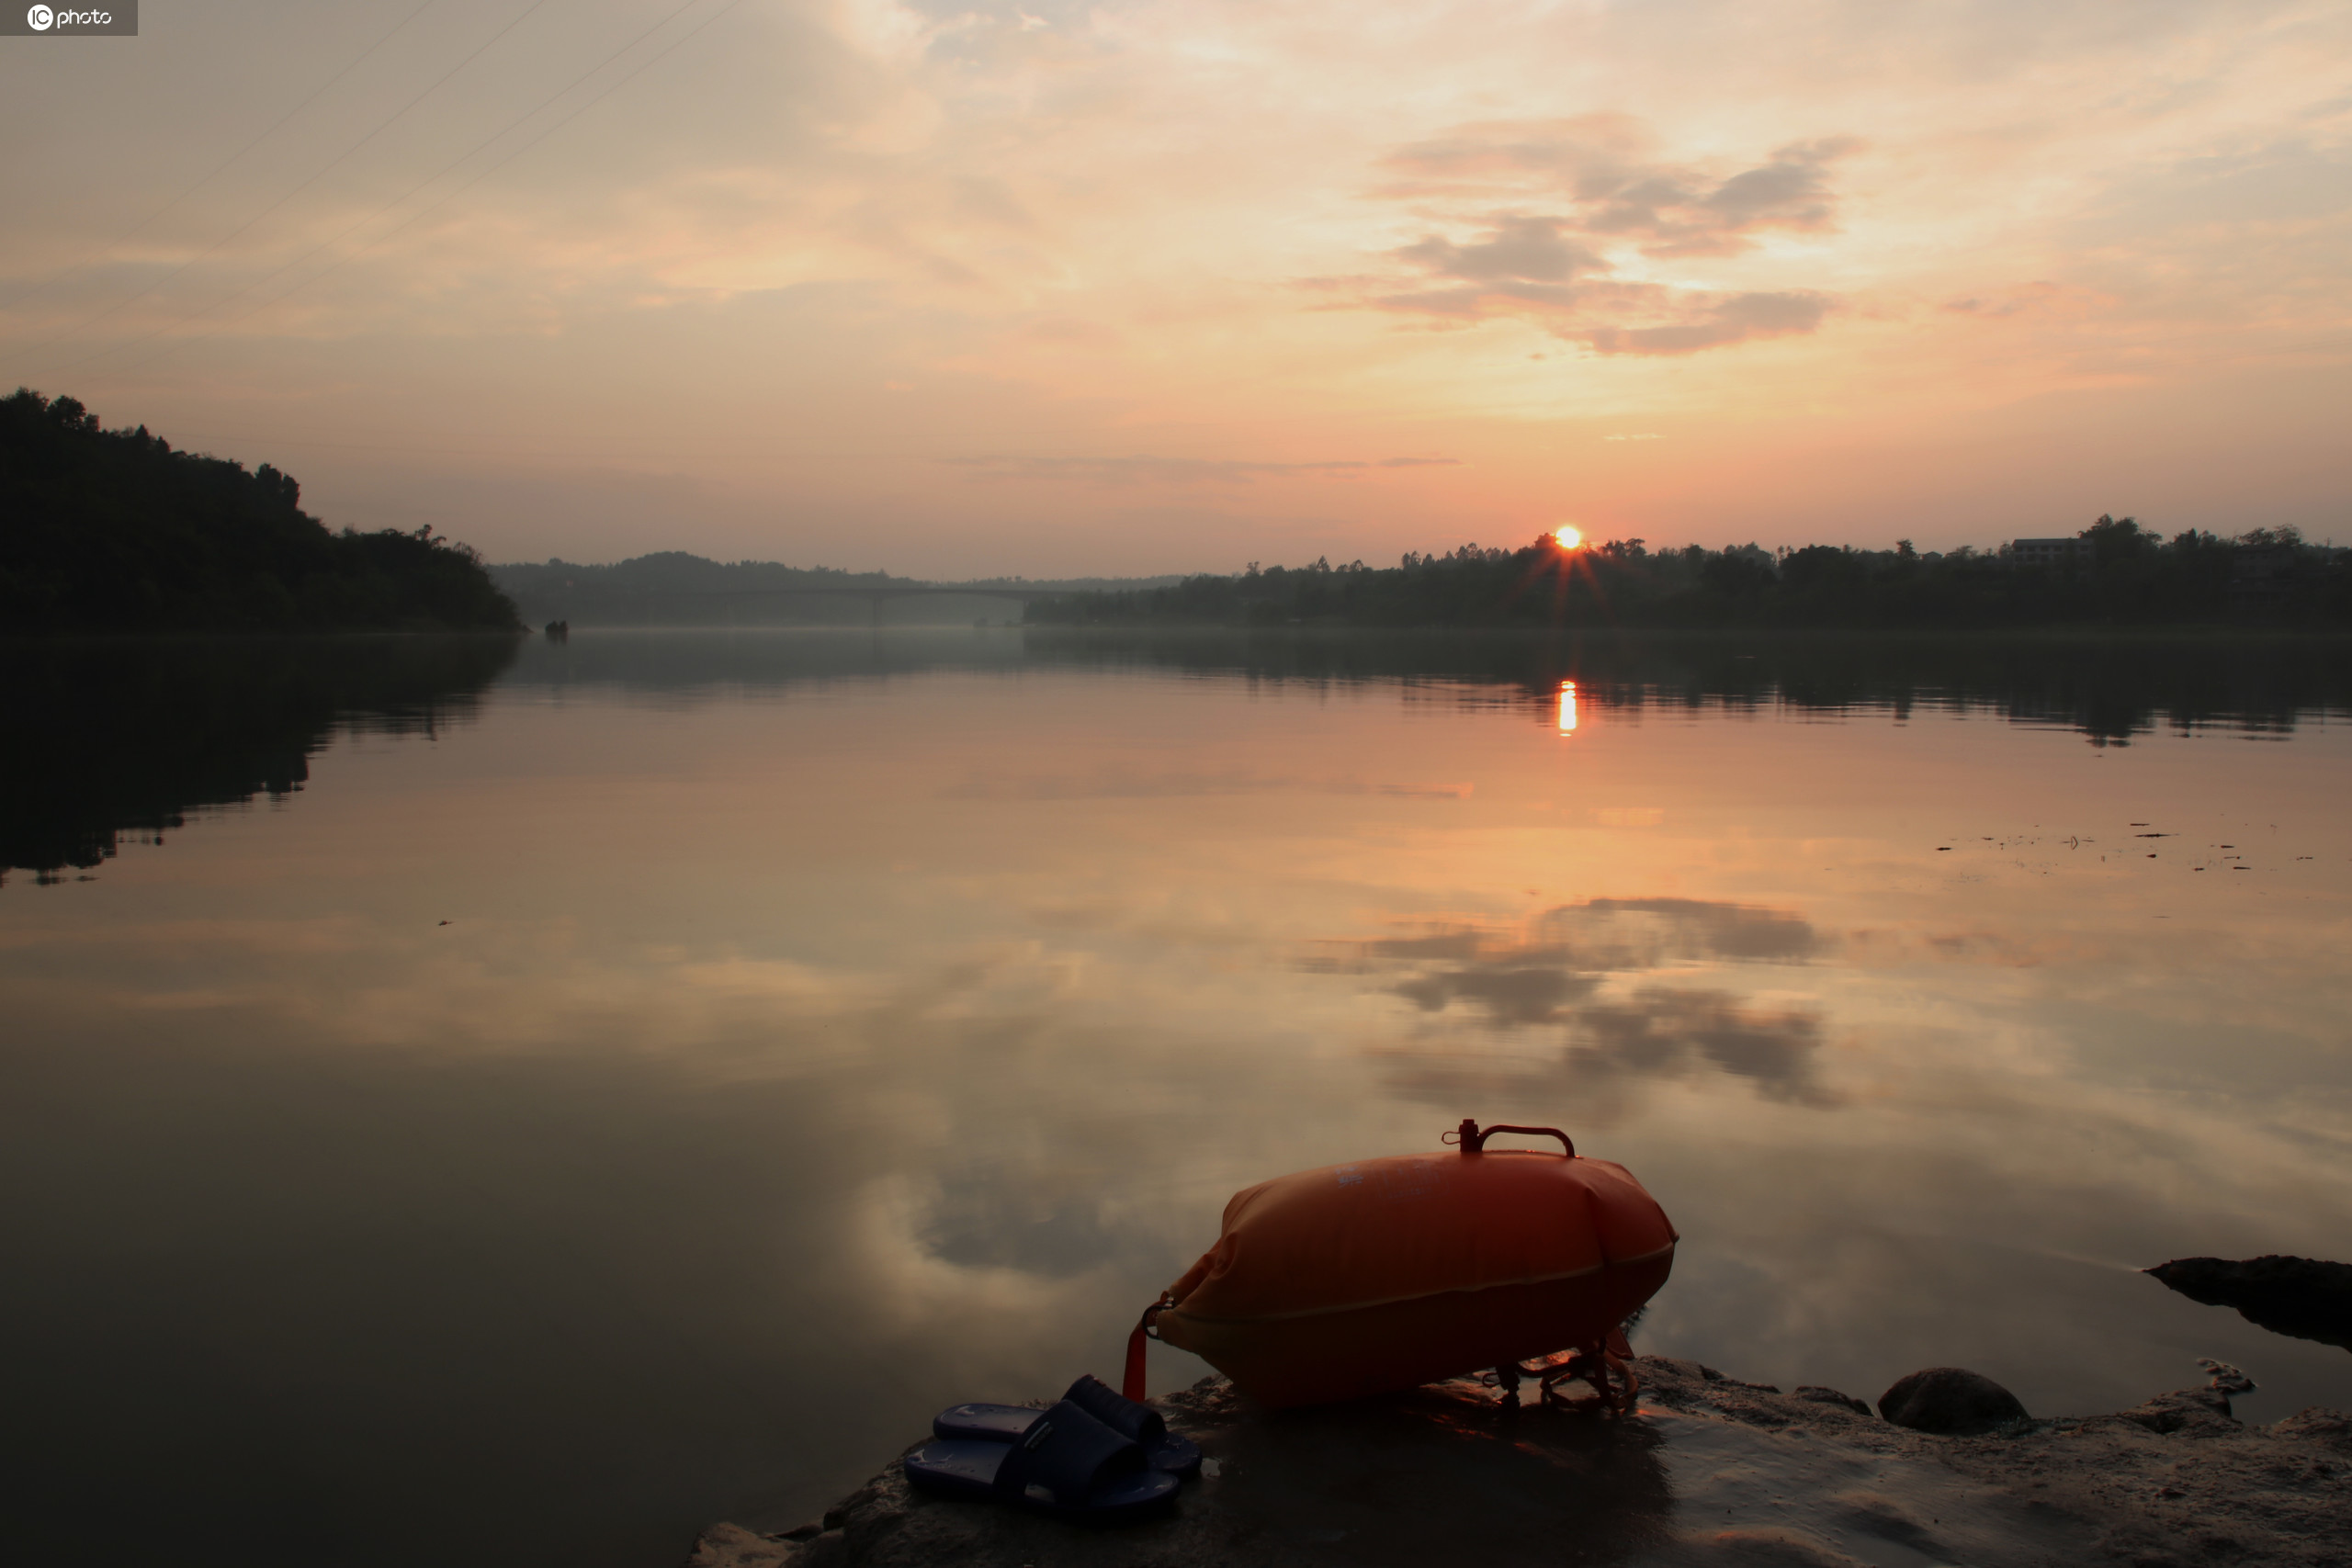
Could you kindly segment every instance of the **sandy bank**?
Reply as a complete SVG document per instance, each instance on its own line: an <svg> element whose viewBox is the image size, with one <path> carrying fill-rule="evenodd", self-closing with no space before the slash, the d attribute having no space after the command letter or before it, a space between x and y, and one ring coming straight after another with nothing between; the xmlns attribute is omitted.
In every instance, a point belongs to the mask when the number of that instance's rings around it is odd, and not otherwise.
<svg viewBox="0 0 2352 1568"><path fill-rule="evenodd" d="M2021 1565L2119 1562L2151 1568L2234 1562L2339 1565L2352 1561L2352 1418L2314 1408L2264 1427L2234 1420L2225 1393L2186 1388L2115 1415L2014 1422L1984 1437L1932 1437L1887 1423L1833 1390L1776 1391L1727 1379L1694 1362L1644 1357L1640 1412L1629 1420L1543 1406L1510 1411L1475 1383L1445 1383L1378 1404L1270 1415L1254 1410L1215 1377L1160 1403L1172 1427L1196 1438L1209 1461L1169 1518L1121 1530L1091 1531L998 1506L945 1502L910 1492L895 1463L819 1520L780 1538L715 1525L695 1547L687 1568L911 1568L946 1563L1004 1568L1170 1568L1454 1562L1622 1563L1645 1568L1902 1568L1930 1563Z"/></svg>

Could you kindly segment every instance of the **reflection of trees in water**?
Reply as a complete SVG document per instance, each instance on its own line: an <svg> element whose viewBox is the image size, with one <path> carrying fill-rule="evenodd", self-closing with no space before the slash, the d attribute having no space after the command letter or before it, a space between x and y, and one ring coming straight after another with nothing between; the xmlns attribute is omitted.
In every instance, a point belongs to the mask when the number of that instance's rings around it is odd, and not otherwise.
<svg viewBox="0 0 2352 1568"><path fill-rule="evenodd" d="M2312 713L2352 713L2352 637L2277 636L1754 634L1271 631L1029 628L1018 634L908 633L878 637L781 632L585 635L564 647L527 645L513 682L697 696L956 670L1008 673L1038 666L1230 678L1313 692L1369 685L1401 686L1408 700L1520 708L1556 727L1561 682L1573 679L1590 721L1645 710L1762 709L1783 705L1807 712L1869 711L1905 716L1916 708L1996 714L2017 723L2075 728L2098 744L2120 744L2158 726L2224 728L2249 734L2286 733Z"/></svg>
<svg viewBox="0 0 2352 1568"><path fill-rule="evenodd" d="M336 725L420 731L464 712L502 671L515 683L693 697L960 670L1008 672L1044 666L1223 676L1313 691L1372 684L1402 687L1408 700L1513 708L1553 727L1561 681L1575 680L1589 721L1646 711L1789 707L1809 712L1969 711L2078 729L2098 745L2121 744L2163 724L2284 735L2312 713L2352 713L2352 640L2284 637L1739 636L1031 631L1021 635L854 636L767 634L606 637L517 646L503 638L400 637L242 641L17 643L1 706L12 742L0 771L0 864L54 874L101 863L126 834L149 836L181 826L188 810L293 792Z"/></svg>
<svg viewBox="0 0 2352 1568"><path fill-rule="evenodd" d="M2352 641L2343 637L2077 636L1874 636L1862 634L1544 635L1091 634L1030 634L1031 656L1068 662L1236 672L1253 680L1318 686L1386 681L1428 685L1430 700L1524 705L1553 726L1561 681L1572 679L1589 713L1788 706L1810 712L1884 711L1904 718L1916 707L1998 714L2017 723L2075 728L2098 745L2122 744L2163 723L2183 729L2214 725L2249 734L2290 733L2303 715L2352 711Z"/></svg>
<svg viewBox="0 0 2352 1568"><path fill-rule="evenodd" d="M10 652L11 676L0 693L0 715L11 741L0 767L0 866L31 869L46 884L69 868L92 868L114 855L123 836L150 840L184 825L189 811L297 792L308 778L308 760L340 730L424 734L472 712L482 691L514 658L515 644L504 637L366 637L311 639L103 640L18 643Z"/></svg>

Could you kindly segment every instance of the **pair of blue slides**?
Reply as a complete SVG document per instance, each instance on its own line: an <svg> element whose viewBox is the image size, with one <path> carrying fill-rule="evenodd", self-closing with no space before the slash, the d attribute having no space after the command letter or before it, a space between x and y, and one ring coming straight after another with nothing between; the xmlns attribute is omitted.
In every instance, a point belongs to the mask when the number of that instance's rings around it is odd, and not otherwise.
<svg viewBox="0 0 2352 1568"><path fill-rule="evenodd" d="M934 1439L901 1461L910 1484L951 1497L1004 1503L1075 1520L1108 1525L1155 1512L1172 1499L1183 1478L1198 1473L1202 1455L1193 1441L1167 1431L1163 1418L1148 1406L1125 1398L1091 1376L1081 1376L1057 1404L1042 1412L1033 1407L978 1404L954 1405L933 1418Z"/></svg>

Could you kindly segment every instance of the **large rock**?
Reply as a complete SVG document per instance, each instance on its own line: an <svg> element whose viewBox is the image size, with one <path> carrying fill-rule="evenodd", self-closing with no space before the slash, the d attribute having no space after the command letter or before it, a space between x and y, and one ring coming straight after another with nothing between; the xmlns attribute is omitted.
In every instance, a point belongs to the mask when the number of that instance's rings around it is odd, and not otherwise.
<svg viewBox="0 0 2352 1568"><path fill-rule="evenodd" d="M2339 1568L2352 1561L2352 1418L2314 1408L2265 1428L2233 1420L2219 1388L2181 1389L2115 1416L2011 1423L1986 1436L1926 1436L1860 1413L1817 1386L1786 1395L1688 1361L1643 1357L1641 1414L1629 1419L1537 1406L1509 1410L1476 1383L1449 1383L1358 1405L1265 1414L1214 1379L1160 1402L1171 1427L1198 1440L1211 1462L1168 1517L1122 1529L1091 1529L990 1505L946 1501L910 1490L895 1464L819 1518L781 1535L716 1525L696 1544L691 1568L1419 1568L1432 1562L1575 1562L1626 1568L1849 1568L1897 1561L1999 1564L2001 1568L2211 1568L2221 1562L2276 1568Z"/></svg>
<svg viewBox="0 0 2352 1568"><path fill-rule="evenodd" d="M943 1500L910 1489L895 1466L827 1515L786 1560L797 1568L928 1568L935 1563L1050 1568L1294 1568L1306 1562L1424 1563L1481 1555L1498 1562L1543 1561L1567 1539L1607 1559L1627 1557L1659 1534L1674 1503L1655 1433L1637 1421L1535 1407L1510 1410L1476 1383L1452 1382L1356 1404L1264 1413L1215 1378L1159 1403L1172 1430L1195 1439L1207 1456L1203 1473L1165 1517L1120 1529L1094 1530L1001 1506ZM699 1568L766 1568L747 1541L705 1536Z"/></svg>
<svg viewBox="0 0 2352 1568"><path fill-rule="evenodd" d="M1887 1421L1918 1431L1942 1435L1972 1435L1989 1432L2011 1421L2028 1419L2028 1413L2014 1394L1986 1376L1963 1369L1944 1367L1921 1370L1900 1379L1881 1396L1878 1412Z"/></svg>
<svg viewBox="0 0 2352 1568"><path fill-rule="evenodd" d="M2200 1303L2235 1308L2246 1320L2271 1331L2352 1349L2352 1264L2273 1255L2242 1260L2199 1258L2176 1259L2145 1270L2169 1288Z"/></svg>

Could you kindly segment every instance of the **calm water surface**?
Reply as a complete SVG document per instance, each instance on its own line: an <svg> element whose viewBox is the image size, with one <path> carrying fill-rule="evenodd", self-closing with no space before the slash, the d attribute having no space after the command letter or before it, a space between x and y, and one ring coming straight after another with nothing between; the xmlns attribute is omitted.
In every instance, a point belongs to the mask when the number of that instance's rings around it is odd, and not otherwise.
<svg viewBox="0 0 2352 1568"><path fill-rule="evenodd" d="M2176 1298L2134 1270L2184 1254L2352 1256L2352 736L2343 646L1385 643L1342 639L1085 641L989 633L576 634L569 644L109 645L18 652L5 844L0 908L0 1202L6 1213L9 1514L46 1562L663 1565L710 1519L790 1525L873 1471L946 1402L1033 1396L1115 1363L1134 1314L1211 1241L1230 1191L1286 1169L1428 1148L1461 1116L1559 1125L1649 1185L1685 1240L1636 1343L1757 1380L1876 1393L1923 1364L1977 1367L2044 1415L2111 1409L2193 1379L2200 1354L2248 1368L2253 1419L2352 1399L2352 1358ZM1156 1388L1206 1370L1156 1348Z"/></svg>

